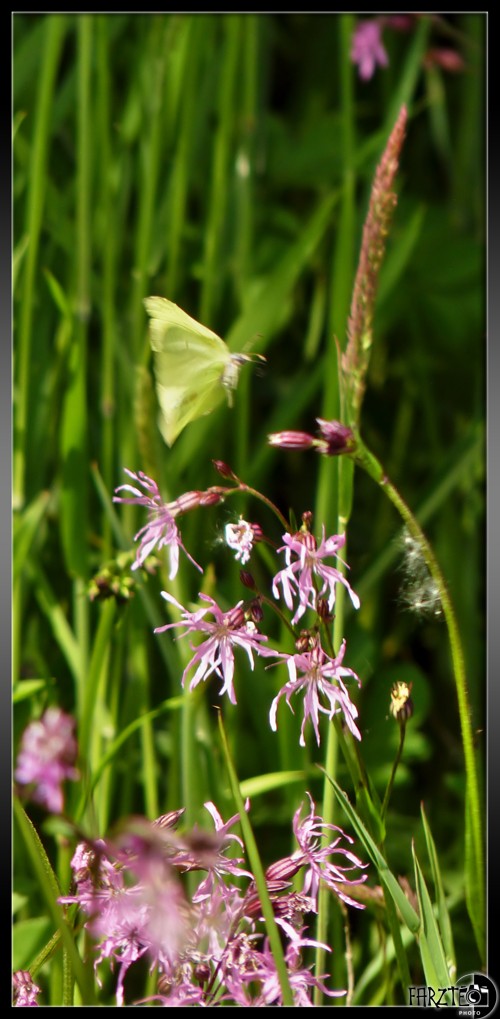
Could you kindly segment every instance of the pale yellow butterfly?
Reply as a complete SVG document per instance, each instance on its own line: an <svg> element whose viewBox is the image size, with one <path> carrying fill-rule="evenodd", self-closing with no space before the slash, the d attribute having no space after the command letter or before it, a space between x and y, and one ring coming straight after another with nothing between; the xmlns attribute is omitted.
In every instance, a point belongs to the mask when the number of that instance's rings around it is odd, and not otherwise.
<svg viewBox="0 0 500 1019"><path fill-rule="evenodd" d="M149 297L144 300L145 307L151 318L149 329L150 340L153 351L157 393L161 414L159 423L162 434L168 446L172 446L175 440L186 425L195 419L210 412L217 406L225 391L230 407L232 403L232 392L236 388L241 367L243 363L261 355L232 354L224 341L215 333L195 320L174 303L162 297Z"/></svg>

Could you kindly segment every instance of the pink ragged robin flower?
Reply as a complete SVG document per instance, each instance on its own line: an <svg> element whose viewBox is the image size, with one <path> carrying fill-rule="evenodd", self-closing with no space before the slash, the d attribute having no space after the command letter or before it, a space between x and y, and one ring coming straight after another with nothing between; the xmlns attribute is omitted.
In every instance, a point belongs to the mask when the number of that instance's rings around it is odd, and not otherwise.
<svg viewBox="0 0 500 1019"><path fill-rule="evenodd" d="M143 490L128 484L117 487L113 501L143 506L148 510L149 518L148 523L141 528L134 537L134 541L140 540L136 558L132 570L138 569L155 549L168 548L170 557L170 580L174 579L178 571L180 548L199 571L204 572L185 549L175 518L180 513L200 505L203 493L199 492L186 493L181 499L168 504L163 501L158 487L155 481L142 472L135 473L125 468L125 472L140 485ZM132 497L119 496L118 492L130 492Z"/></svg>
<svg viewBox="0 0 500 1019"><path fill-rule="evenodd" d="M229 998L241 1007L278 1007L283 1004L281 987L275 961L267 938L261 951L253 953L245 971L234 971L227 983L231 991ZM345 990L328 990L323 982L327 975L316 977L311 971L312 967L304 967L302 959L302 949L308 947L321 947L330 952L330 947L313 939L305 938L296 938L285 949L285 961L291 990L293 995L294 1007L313 1007L313 1002L310 996L309 988L318 988L326 995L332 997L341 997L347 995Z"/></svg>
<svg viewBox="0 0 500 1019"><path fill-rule="evenodd" d="M349 905L364 909L363 904L350 897L345 890L346 885L356 886L365 883L367 875L363 874L353 878L349 876L351 871L368 867L351 850L342 845L343 841L353 845L353 839L337 826L325 823L320 815L315 814L315 804L310 794L306 793L309 799L310 812L302 819L302 805L294 815L293 829L299 848L292 855L291 860L298 862L306 869L303 891L317 903L317 898L320 882L326 883L337 896ZM329 843L324 843L329 831L337 833L335 839Z"/></svg>
<svg viewBox="0 0 500 1019"><path fill-rule="evenodd" d="M200 902L214 893L214 886L221 881L223 875L232 875L236 877L251 877L250 873L241 867L242 858L225 855L231 844L237 842L243 849L243 843L240 837L228 830L240 821L238 813L234 815L225 823L215 805L210 800L204 804L214 821L215 833L196 827L189 833L178 836L176 849L169 857L171 865L181 872L207 870L207 876L201 883L193 897L193 902ZM249 810L249 800L245 808Z"/></svg>
<svg viewBox="0 0 500 1019"><path fill-rule="evenodd" d="M375 19L360 21L355 30L352 41L351 58L352 62L358 66L359 76L364 82L372 78L377 66L384 67L388 65L388 57L382 42L381 25L379 21Z"/></svg>
<svg viewBox="0 0 500 1019"><path fill-rule="evenodd" d="M318 638L310 650L292 655L283 654L276 652L276 656L286 661L290 679L281 689L273 701L270 710L270 724L273 731L277 731L277 710L280 699L284 696L289 707L294 712L290 702L291 696L304 690L303 717L299 742L301 746L305 746L305 727L307 720L311 718L318 745L320 744L319 721L319 713L325 714L331 720L336 712L342 712L347 726L358 740L362 738L355 722L358 712L341 677L351 676L360 686L360 682L354 671L342 665L346 644L344 639L337 656L333 659L324 651ZM327 704L322 704L320 698Z"/></svg>
<svg viewBox="0 0 500 1019"><path fill-rule="evenodd" d="M12 981L13 985L13 1003L14 1007L38 1007L39 1003L36 998L40 993L40 989L34 982L28 971L19 970L13 973Z"/></svg>
<svg viewBox="0 0 500 1019"><path fill-rule="evenodd" d="M220 692L221 697L226 692L232 704L237 704L233 683L234 675L234 647L241 647L246 651L252 670L254 666L253 652L264 654L263 643L267 642L267 637L259 633L254 623L245 616L241 602L227 612L222 611L213 598L205 594L199 596L207 604L194 612L187 611L167 592L162 592L162 597L180 611L182 618L179 622L169 623L155 629L154 633L160 633L175 627L185 627L184 637L188 633L192 634L207 635L206 639L196 647L190 644L195 654L183 673L182 680L183 686L191 669L196 666L196 671L191 679L189 689L193 690L200 682L205 680L214 672L224 681ZM208 613L214 617L213 622L204 618Z"/></svg>
<svg viewBox="0 0 500 1019"><path fill-rule="evenodd" d="M15 772L15 780L23 786L32 787L31 798L53 813L62 813L64 802L62 784L65 779L75 780L79 777L75 764L77 753L77 745L74 734L75 723L73 718L57 707L49 707L41 718L29 724L23 734Z"/></svg>
<svg viewBox="0 0 500 1019"><path fill-rule="evenodd" d="M336 535L326 538L324 525L320 545L308 529L303 529L293 534L286 533L283 537L285 544L279 551L285 551L286 568L278 572L274 578L272 587L274 596L279 598L279 587L281 586L286 605L291 611L294 595L298 594L298 604L292 621L293 625L303 616L307 608L317 609L317 599L327 595L328 611L332 611L335 601L337 584L342 583L347 589L354 607L359 608L360 601L340 571L324 562L326 558L338 557L338 551L345 545L345 535Z"/></svg>
<svg viewBox="0 0 500 1019"><path fill-rule="evenodd" d="M85 927L98 944L98 953L93 961L96 971L104 959L110 959L112 967L118 963L119 970L116 988L116 1002L118 1007L124 1006L124 981L129 968L138 960L147 955L152 963L167 971L177 966L179 956L189 939L191 922L190 908L176 874L159 846L155 851L142 854L129 854L98 839L91 848L83 843L77 847L71 863L76 888L73 895L61 897L60 902L77 904L88 917Z"/></svg>

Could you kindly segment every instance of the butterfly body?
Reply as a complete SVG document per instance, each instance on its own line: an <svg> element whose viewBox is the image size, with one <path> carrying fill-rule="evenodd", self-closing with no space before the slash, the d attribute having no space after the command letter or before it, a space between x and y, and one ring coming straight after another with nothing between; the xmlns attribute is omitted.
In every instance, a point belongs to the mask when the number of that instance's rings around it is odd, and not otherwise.
<svg viewBox="0 0 500 1019"><path fill-rule="evenodd" d="M232 392L236 388L242 363L252 358L241 354L231 354L227 346L219 336L198 322L171 301L160 297L148 297L144 302L147 311L151 318L149 329L150 341L154 354L156 385L161 414L160 428L167 445L171 446L184 427L191 421L212 411L220 402L225 391L230 405L232 401Z"/></svg>

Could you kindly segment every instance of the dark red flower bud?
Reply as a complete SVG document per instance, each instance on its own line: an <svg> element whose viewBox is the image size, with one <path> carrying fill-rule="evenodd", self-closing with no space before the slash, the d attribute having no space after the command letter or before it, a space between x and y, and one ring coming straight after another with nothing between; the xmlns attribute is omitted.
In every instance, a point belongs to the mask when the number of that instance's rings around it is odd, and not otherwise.
<svg viewBox="0 0 500 1019"><path fill-rule="evenodd" d="M351 428L337 421L328 421L318 418L317 421L322 439L326 442L327 447L326 454L331 456L351 452L355 446L355 438Z"/></svg>
<svg viewBox="0 0 500 1019"><path fill-rule="evenodd" d="M255 599L251 604L249 608L249 614L253 622L257 624L261 622L264 615L262 605L259 599Z"/></svg>
<svg viewBox="0 0 500 1019"><path fill-rule="evenodd" d="M224 461L218 460L211 460L215 468L222 477L237 481L239 480L235 474L232 470Z"/></svg>
<svg viewBox="0 0 500 1019"><path fill-rule="evenodd" d="M334 617L330 611L328 604L328 600L323 597L318 597L316 604L316 610L319 617L323 622L328 623L332 621Z"/></svg>
<svg viewBox="0 0 500 1019"><path fill-rule="evenodd" d="M204 507L218 504L219 502L223 501L227 490L219 487L213 486L205 491L202 495L200 502L200 505Z"/></svg>
<svg viewBox="0 0 500 1019"><path fill-rule="evenodd" d="M436 48L428 50L423 59L424 66L428 69L436 66L441 68L445 71L453 73L459 73L463 71L465 67L465 62L461 55L455 50L448 48Z"/></svg>
<svg viewBox="0 0 500 1019"><path fill-rule="evenodd" d="M309 630L302 630L295 642L296 651L300 654L302 654L312 649L316 641L316 639Z"/></svg>
<svg viewBox="0 0 500 1019"><path fill-rule="evenodd" d="M255 590L255 582L253 577L251 573L242 569L240 572L240 580L244 586L251 590Z"/></svg>

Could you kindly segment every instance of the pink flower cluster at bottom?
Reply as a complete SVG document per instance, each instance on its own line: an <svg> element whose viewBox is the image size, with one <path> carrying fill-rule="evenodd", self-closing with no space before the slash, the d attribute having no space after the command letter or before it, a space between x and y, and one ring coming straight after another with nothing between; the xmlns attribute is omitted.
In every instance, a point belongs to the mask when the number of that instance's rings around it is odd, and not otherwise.
<svg viewBox="0 0 500 1019"><path fill-rule="evenodd" d="M85 925L97 946L95 965L97 979L104 959L117 966L116 1005L125 1005L125 978L130 968L144 956L158 976L157 1002L166 1006L233 1004L240 1007L282 1005L282 991L274 959L265 934L259 899L251 873L244 868L242 858L226 855L231 844L242 846L240 838L228 830L238 821L238 814L224 823L213 803L205 804L216 826L213 833L198 829L182 834L173 831L182 811L161 818L152 825L135 819L128 835L122 835L119 845L99 840L77 846L72 862L76 893L59 901L78 904L88 918ZM309 797L310 812L302 819L302 808L297 811L292 824L298 848L288 857L269 866L266 876L275 916L285 943L285 959L295 1006L311 1006L310 989L319 986L327 996L344 996L345 991L327 989L322 978L314 976L303 960L304 952L318 943L306 935L304 916L317 910L318 889L322 882L347 903L362 908L346 891L366 881L366 875L357 873L365 867L349 847L352 840L334 825L326 825L316 813L313 799ZM190 901L187 897L179 876L188 871L203 871L203 875ZM303 891L291 891L291 879L303 871ZM246 890L241 886L242 878L247 880ZM333 841L324 840L333 831Z"/></svg>

